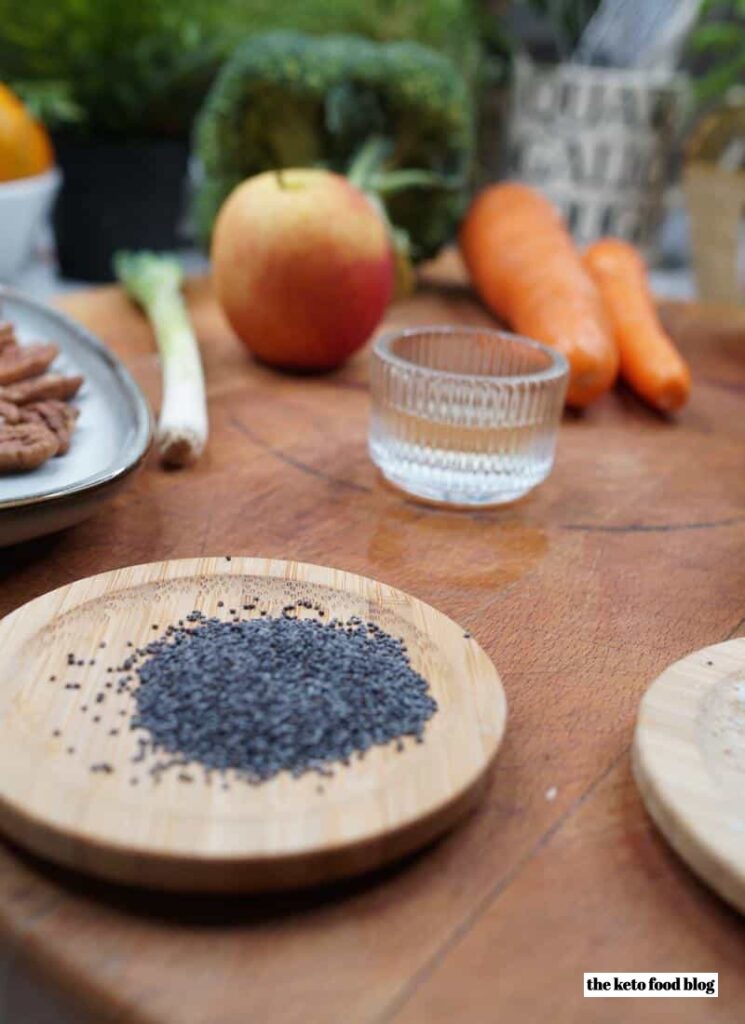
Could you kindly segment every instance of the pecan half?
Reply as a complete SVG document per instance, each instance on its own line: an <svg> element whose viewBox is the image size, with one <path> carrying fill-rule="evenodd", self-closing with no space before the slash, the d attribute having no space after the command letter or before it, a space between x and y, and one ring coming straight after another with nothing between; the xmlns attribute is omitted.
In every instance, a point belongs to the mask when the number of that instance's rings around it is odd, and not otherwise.
<svg viewBox="0 0 745 1024"><path fill-rule="evenodd" d="M58 445L57 456L65 454L69 449L71 438L78 415L78 409L60 400L46 400L25 405L19 410L20 422L41 424L51 431L57 439Z"/></svg>
<svg viewBox="0 0 745 1024"><path fill-rule="evenodd" d="M58 447L57 439L50 430L38 423L7 425L0 427L0 473L10 473L34 470L56 454Z"/></svg>
<svg viewBox="0 0 745 1024"><path fill-rule="evenodd" d="M59 353L59 349L54 344L33 344L25 346L11 345L0 349L0 385L12 384L44 373Z"/></svg>
<svg viewBox="0 0 745 1024"><path fill-rule="evenodd" d="M14 424L20 421L20 412L17 406L4 400L0 400L0 426L7 424Z"/></svg>
<svg viewBox="0 0 745 1024"><path fill-rule="evenodd" d="M15 345L16 341L14 326L9 321L0 321L0 351L9 346Z"/></svg>
<svg viewBox="0 0 745 1024"><path fill-rule="evenodd" d="M33 402L49 399L56 399L65 400L73 397L79 389L83 381L83 376L72 376L68 377L56 374L46 374L9 385L0 387L0 399L19 405L23 405Z"/></svg>

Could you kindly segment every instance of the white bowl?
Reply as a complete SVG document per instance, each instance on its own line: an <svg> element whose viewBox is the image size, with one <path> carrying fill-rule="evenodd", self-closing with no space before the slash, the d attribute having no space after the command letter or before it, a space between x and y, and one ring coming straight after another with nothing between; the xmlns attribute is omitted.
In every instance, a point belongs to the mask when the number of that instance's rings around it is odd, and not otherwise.
<svg viewBox="0 0 745 1024"><path fill-rule="evenodd" d="M61 174L56 167L42 174L7 182L0 182L0 281L10 281L22 271L30 260L40 227L49 213L61 182Z"/></svg>

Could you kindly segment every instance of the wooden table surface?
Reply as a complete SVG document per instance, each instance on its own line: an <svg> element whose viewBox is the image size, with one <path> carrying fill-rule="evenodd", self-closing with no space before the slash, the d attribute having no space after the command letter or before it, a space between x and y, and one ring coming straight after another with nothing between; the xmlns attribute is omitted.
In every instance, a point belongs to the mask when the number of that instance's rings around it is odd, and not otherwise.
<svg viewBox="0 0 745 1024"><path fill-rule="evenodd" d="M608 396L583 416L565 417L554 474L533 495L510 508L469 513L434 510L406 500L380 483L366 454L365 356L330 376L293 379L253 365L230 336L203 282L189 296L205 354L212 423L210 452L196 470L166 474L152 461L125 492L91 521L67 533L0 553L0 613L77 577L133 563L201 554L242 553L319 562L380 578L435 605L470 629L492 656L502 674L511 710L506 738L482 809L447 839L391 871L328 891L258 899L169 898L105 887L45 865L8 846L0 846L0 930L17 964L28 965L92 1021L128 1024L373 1024L618 1021L741 1022L745 1011L745 931L740 918L699 883L652 828L630 776L628 750L640 695L666 664L699 647L745 633L745 317L693 307L666 307L665 319L694 366L694 399L677 424L662 421L623 391ZM107 339L155 401L159 374L148 329L114 288L66 299L65 306ZM719 971L719 1000L582 1000L583 971ZM418 295L392 308L390 323L489 322L448 267L433 274Z"/></svg>

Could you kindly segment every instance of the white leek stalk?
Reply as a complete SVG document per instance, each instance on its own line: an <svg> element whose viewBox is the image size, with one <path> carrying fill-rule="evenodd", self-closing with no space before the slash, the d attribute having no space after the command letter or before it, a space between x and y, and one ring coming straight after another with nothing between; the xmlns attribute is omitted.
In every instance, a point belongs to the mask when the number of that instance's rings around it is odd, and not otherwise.
<svg viewBox="0 0 745 1024"><path fill-rule="evenodd" d="M122 252L116 255L114 263L116 274L129 296L142 307L152 323L160 356L162 372L162 404L157 430L156 441L162 464L173 467L184 467L199 459L207 441L208 425L204 378L198 344L192 328L182 294L183 272L179 262L173 257L147 252L132 253Z"/></svg>

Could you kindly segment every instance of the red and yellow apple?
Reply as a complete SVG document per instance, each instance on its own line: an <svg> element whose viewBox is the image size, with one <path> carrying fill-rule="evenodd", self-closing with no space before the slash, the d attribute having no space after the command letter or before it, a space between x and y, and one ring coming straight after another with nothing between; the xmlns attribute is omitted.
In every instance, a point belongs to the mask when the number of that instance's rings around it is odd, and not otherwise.
<svg viewBox="0 0 745 1024"><path fill-rule="evenodd" d="M238 185L223 204L215 225L211 253L214 284L218 300L237 335L257 358L276 367L299 370L321 370L336 367L364 344L382 318L394 289L394 259L388 227L371 201L343 177L317 168L265 172Z"/></svg>

